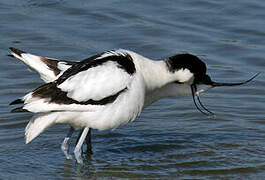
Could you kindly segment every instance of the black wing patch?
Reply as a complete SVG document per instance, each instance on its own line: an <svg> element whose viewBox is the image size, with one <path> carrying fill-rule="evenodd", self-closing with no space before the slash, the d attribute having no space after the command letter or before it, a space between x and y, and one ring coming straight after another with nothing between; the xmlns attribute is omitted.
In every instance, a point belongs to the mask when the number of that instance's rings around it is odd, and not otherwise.
<svg viewBox="0 0 265 180"><path fill-rule="evenodd" d="M98 55L96 55L86 59L77 64L75 64L68 69L58 78L57 83L60 84L70 77L78 73L89 69L94 67L102 65L107 62L112 61L118 63L118 68L124 69L128 74L133 75L136 71L136 70L132 57L128 54L122 55L113 55L107 56L103 58L94 60L93 59L100 57L102 54Z"/></svg>
<svg viewBox="0 0 265 180"><path fill-rule="evenodd" d="M115 94L111 95L100 100L96 100L90 99L86 101L82 101L80 102L71 98L70 99L67 95L67 92L65 92L58 88L54 82L53 82L42 85L33 92L32 96L46 99L48 103L65 104L71 104L90 105L105 105L111 103L115 101L119 95L127 90L127 88L125 88Z"/></svg>

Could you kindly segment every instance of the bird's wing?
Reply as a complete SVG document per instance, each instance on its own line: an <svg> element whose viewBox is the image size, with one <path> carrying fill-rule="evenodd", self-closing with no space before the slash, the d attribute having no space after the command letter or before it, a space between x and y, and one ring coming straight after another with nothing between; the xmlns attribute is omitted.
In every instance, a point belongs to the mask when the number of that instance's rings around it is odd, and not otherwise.
<svg viewBox="0 0 265 180"><path fill-rule="evenodd" d="M40 76L42 80L44 80L47 84L47 82L51 82L58 78L63 72L73 65L77 63L77 62L61 60L50 58L34 55L20 50L12 47L10 48L11 52L10 56L14 57L19 60L23 62L25 64L31 69L32 69L37 72Z"/></svg>
<svg viewBox="0 0 265 180"><path fill-rule="evenodd" d="M129 90L131 82L133 81L136 69L131 56L128 54L114 52L112 53L108 52L108 53L97 58L93 61L86 62L86 61L74 65L65 71L56 81L44 85L23 97L24 105L21 109L33 112L67 111L93 111L107 104L114 102L118 96ZM18 112L18 109L12 112Z"/></svg>

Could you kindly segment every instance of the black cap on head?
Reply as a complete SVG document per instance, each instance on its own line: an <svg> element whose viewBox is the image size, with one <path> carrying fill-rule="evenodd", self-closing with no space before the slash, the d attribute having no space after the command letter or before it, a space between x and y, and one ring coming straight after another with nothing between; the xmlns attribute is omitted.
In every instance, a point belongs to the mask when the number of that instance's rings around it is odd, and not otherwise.
<svg viewBox="0 0 265 180"><path fill-rule="evenodd" d="M205 63L198 58L198 57L191 54L180 54L173 56L169 57L166 61L168 68L168 69L170 72L174 72L181 69L187 69L191 72L195 74L205 74L207 69Z"/></svg>

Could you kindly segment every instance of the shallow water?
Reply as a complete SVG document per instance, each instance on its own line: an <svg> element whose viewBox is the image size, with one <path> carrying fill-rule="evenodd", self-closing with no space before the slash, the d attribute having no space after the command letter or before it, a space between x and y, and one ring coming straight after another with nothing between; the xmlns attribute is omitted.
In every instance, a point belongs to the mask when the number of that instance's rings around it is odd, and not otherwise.
<svg viewBox="0 0 265 180"><path fill-rule="evenodd" d="M37 0L0 0L0 100L0 179L69 179L150 178L205 179L265 179L265 115L264 92L265 42L265 2L242 0L238 2L212 0L200 1L122 1L114 0L103 2L52 0L45 1ZM247 79L258 71L262 73L252 82L241 87L216 88L203 95L201 99L207 107L216 113L216 117L207 117L197 111L190 97L175 99L164 99L145 109L136 121L112 131L92 131L93 155L85 158L85 164L81 166L70 160L66 160L59 146L69 127L61 125L52 127L28 145L24 145L24 129L32 114L11 114L10 102L42 84L37 73L28 70L26 66L7 56L10 45L40 55L71 60L80 60L105 50L121 48L132 50L150 58L157 59L164 58L177 53L186 52L198 55L207 63L210 75L216 80L226 82L234 82Z"/></svg>

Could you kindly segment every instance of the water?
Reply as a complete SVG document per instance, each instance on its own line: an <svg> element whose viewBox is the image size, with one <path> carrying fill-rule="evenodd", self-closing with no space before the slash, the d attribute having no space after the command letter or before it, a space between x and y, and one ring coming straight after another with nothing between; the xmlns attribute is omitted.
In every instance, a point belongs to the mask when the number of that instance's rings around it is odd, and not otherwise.
<svg viewBox="0 0 265 180"><path fill-rule="evenodd" d="M96 179L123 178L218 179L265 179L265 109L264 102L265 32L265 2L242 0L237 2L213 0L199 1L121 1L116 0L92 2L81 0L76 1L54 0L43 1L39 0L0 0L0 7L0 161L0 179ZM216 118L205 117L195 109L191 97L175 99L164 99L147 108L136 121L112 131L93 131L92 136L94 155L85 158L85 164L81 166L70 160L66 160L59 146L69 127L60 125L51 128L28 145L24 145L24 129L32 114L10 114L10 102L43 83L37 74L29 70L22 64L7 56L10 45L39 55L72 60L80 60L105 50L121 48L132 50L150 58L158 59L186 51L200 56L208 65L209 73L215 81L234 82L247 79L257 72L263 73L249 84L239 87L217 88L200 97L206 106L217 114Z"/></svg>

